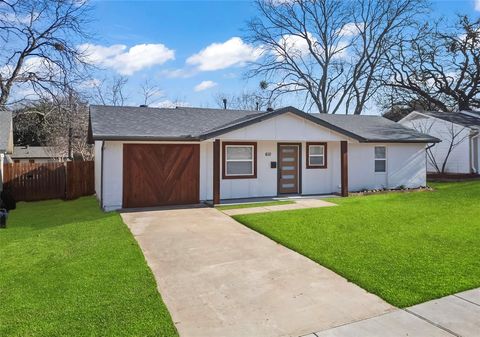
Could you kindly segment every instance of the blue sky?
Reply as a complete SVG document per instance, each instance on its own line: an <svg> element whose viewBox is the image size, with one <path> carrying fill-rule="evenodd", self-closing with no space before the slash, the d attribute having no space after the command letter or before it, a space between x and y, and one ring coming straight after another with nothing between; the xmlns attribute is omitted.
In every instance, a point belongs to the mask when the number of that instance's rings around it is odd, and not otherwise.
<svg viewBox="0 0 480 337"><path fill-rule="evenodd" d="M93 37L89 47L96 62L106 70L94 74L97 79L119 75L127 76L129 80L127 88L128 104L137 105L141 103L139 85L148 79L150 83L160 86L161 92L156 99L156 104L167 104L174 101L195 106L215 106L213 98L216 93L233 93L257 86L258 80L245 80L243 75L245 70L244 64L255 55L255 49L242 40L246 21L255 14L255 9L251 1L93 1L93 19L91 26ZM480 12L475 10L475 0L432 1L434 11L431 16L451 15L458 13L478 15Z"/></svg>

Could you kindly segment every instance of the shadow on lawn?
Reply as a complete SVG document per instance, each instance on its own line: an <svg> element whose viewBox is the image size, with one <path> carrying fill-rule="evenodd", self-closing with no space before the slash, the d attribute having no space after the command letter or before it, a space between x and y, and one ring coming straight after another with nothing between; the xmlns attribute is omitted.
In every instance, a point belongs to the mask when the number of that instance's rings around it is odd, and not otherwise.
<svg viewBox="0 0 480 337"><path fill-rule="evenodd" d="M115 212L105 213L99 207L95 197L84 197L73 200L67 201L57 199L44 201L32 202L18 202L16 210L12 210L9 215L7 225L7 230L15 230L15 228L21 228L30 227L31 229L38 230L84 222L97 221L103 219L108 219L119 215Z"/></svg>

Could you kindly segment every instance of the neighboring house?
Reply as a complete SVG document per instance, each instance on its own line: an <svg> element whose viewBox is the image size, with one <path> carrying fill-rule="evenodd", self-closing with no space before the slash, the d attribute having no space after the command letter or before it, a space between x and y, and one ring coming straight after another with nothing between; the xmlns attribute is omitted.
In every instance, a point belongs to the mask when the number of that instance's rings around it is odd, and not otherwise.
<svg viewBox="0 0 480 337"><path fill-rule="evenodd" d="M54 147L38 146L15 146L11 158L14 163L42 163L55 162L67 160L67 158L60 158L52 156L56 153Z"/></svg>
<svg viewBox="0 0 480 337"><path fill-rule="evenodd" d="M444 173L464 174L479 173L480 161L480 141L479 137L480 125L480 113L476 112L438 112L414 111L398 122L401 124L419 131L425 132L443 141L429 148L428 172L436 172L440 171L447 157Z"/></svg>
<svg viewBox="0 0 480 337"><path fill-rule="evenodd" d="M12 116L11 112L7 111L0 110L0 192L3 187L3 167L4 163L8 162L8 155L13 152L13 127Z"/></svg>
<svg viewBox="0 0 480 337"><path fill-rule="evenodd" d="M216 205L223 199L262 197L282 195L309 195L338 193L345 196L351 191L377 188L418 187L426 185L425 144L440 141L435 138L415 131L379 116L327 115L309 114L292 107L267 112L193 108L167 108L90 106L90 140L95 143L95 175L96 191L102 207L107 210L123 208L195 203L212 200Z"/></svg>

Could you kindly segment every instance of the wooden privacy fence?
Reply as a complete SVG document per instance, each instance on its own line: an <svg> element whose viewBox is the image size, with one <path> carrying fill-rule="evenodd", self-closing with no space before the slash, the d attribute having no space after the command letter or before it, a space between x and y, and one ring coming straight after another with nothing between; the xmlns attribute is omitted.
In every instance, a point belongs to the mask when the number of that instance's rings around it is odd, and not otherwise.
<svg viewBox="0 0 480 337"><path fill-rule="evenodd" d="M35 201L59 198L68 200L82 196L94 194L94 161L72 161L64 163L22 163L4 164L4 174L3 179L4 189L11 191L16 201Z"/></svg>

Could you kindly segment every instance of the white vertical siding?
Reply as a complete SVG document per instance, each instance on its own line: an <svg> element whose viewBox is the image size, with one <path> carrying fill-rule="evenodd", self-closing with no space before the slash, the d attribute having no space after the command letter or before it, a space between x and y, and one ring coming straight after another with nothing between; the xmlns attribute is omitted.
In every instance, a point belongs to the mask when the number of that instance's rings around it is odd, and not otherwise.
<svg viewBox="0 0 480 337"><path fill-rule="evenodd" d="M315 141L336 141L345 140L346 137L336 132L305 119L296 115L287 113L231 132L225 134L220 137L223 140L239 140L262 141L282 141L286 142Z"/></svg>
<svg viewBox="0 0 480 337"><path fill-rule="evenodd" d="M277 170L271 168L270 163L277 160L277 143L272 141L259 141L257 144L257 178L253 179L221 179L220 188L220 194L222 199L241 198L251 197L272 196L277 195ZM270 152L270 156L266 155ZM211 164L213 167L213 162Z"/></svg>
<svg viewBox="0 0 480 337"><path fill-rule="evenodd" d="M442 142L437 144L432 148L432 152L440 168L446 158L450 144L451 138L449 131L453 123L423 115L414 112L399 122L406 127L414 128L419 125L425 125L432 126L429 133L432 136L439 138ZM452 150L449 156L446 167L446 172L451 173L471 173L470 162L470 141L469 139L470 129L456 124L453 124L454 132L459 134L457 140L464 139L461 143ZM436 172L435 166L429 160L427 168L428 172Z"/></svg>
<svg viewBox="0 0 480 337"><path fill-rule="evenodd" d="M302 142L302 193L307 195L312 194L327 194L340 192L341 182L341 173L340 150L340 142L327 142L327 168L323 169L317 168L312 168L310 169L306 168L306 163L308 159L306 156L306 142Z"/></svg>
<svg viewBox="0 0 480 337"><path fill-rule="evenodd" d="M356 191L368 189L391 188L397 188L401 186L412 188L418 187L426 185L426 167L425 144L349 144L349 187L350 191ZM374 146L386 146L387 152L387 169L385 173L376 173L374 166Z"/></svg>
<svg viewBox="0 0 480 337"><path fill-rule="evenodd" d="M94 146L94 168L95 184L95 188L96 197L100 202L101 194L101 169L102 153L101 149L102 145L102 141L95 141Z"/></svg>
<svg viewBox="0 0 480 337"><path fill-rule="evenodd" d="M104 150L103 154L104 158L103 163L104 163L103 174L103 207L107 210L119 209L122 208L123 190L123 143L116 141L105 141Z"/></svg>

